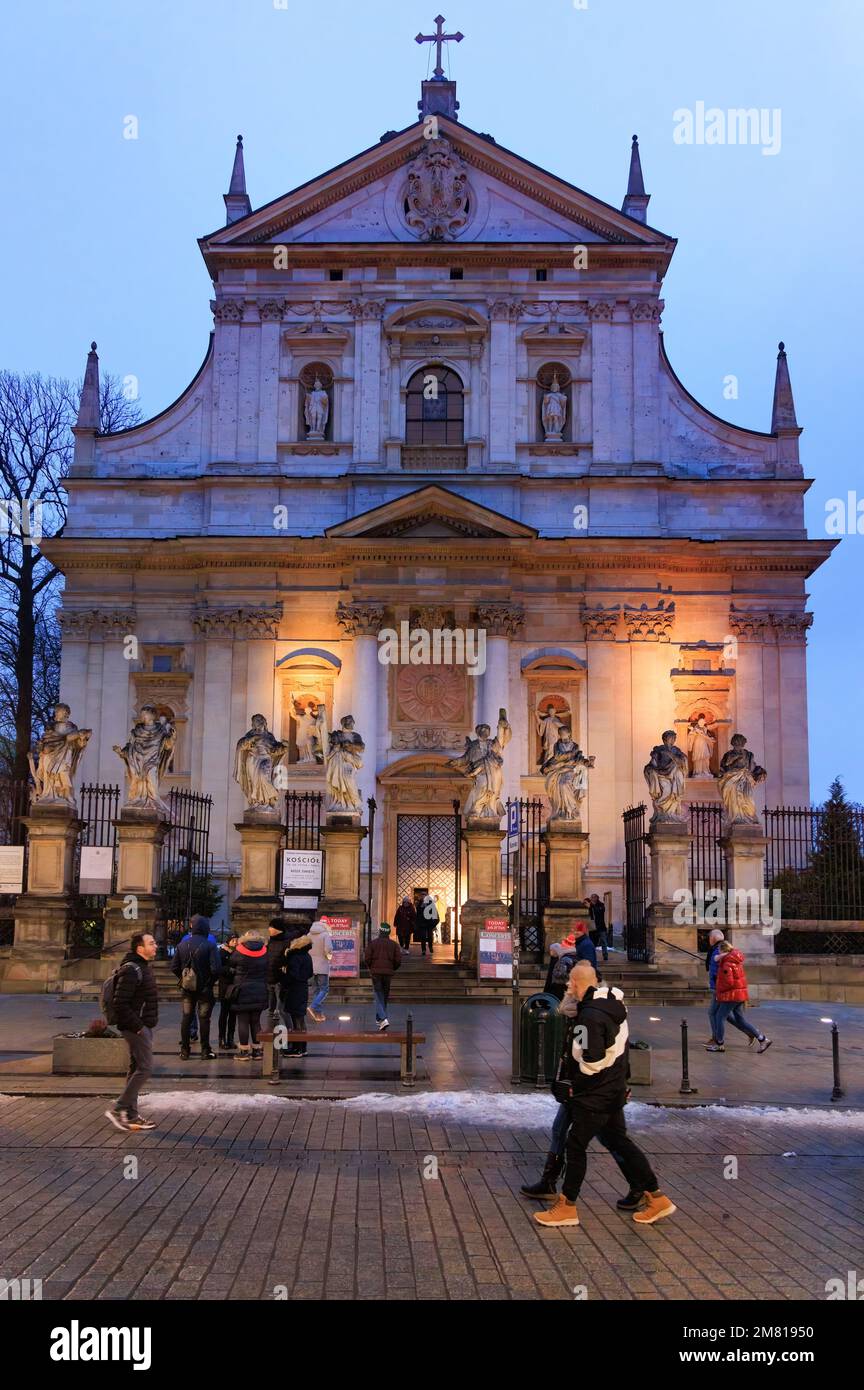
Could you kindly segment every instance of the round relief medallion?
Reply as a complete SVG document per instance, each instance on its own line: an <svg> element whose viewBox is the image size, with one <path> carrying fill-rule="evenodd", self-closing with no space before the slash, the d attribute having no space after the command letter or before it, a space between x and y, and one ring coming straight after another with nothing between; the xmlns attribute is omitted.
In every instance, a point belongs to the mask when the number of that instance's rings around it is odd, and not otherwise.
<svg viewBox="0 0 864 1390"><path fill-rule="evenodd" d="M399 714L399 718L419 723L451 723L461 718L464 710L464 683L462 673L448 667L434 669L403 667L398 671L396 680Z"/></svg>

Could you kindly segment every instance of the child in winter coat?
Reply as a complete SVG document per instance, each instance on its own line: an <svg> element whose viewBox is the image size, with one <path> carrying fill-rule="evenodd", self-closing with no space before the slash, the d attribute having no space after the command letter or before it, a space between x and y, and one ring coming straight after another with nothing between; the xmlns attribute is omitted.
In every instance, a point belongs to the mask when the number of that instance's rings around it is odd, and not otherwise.
<svg viewBox="0 0 864 1390"><path fill-rule="evenodd" d="M762 1055L771 1045L771 1041L743 1017L743 1006L748 1000L747 982L744 970L744 955L726 940L719 942L719 951L715 993L717 1004L715 1015L715 1031L716 1041L705 1049L710 1052L725 1052L725 1025L727 1021L749 1037L751 1045L754 1040L758 1042L757 1052Z"/></svg>
<svg viewBox="0 0 864 1390"><path fill-rule="evenodd" d="M279 973L280 1000L284 1017L290 1017L293 1031L306 1032L305 1020L308 1003L308 984L314 972L311 954L313 943L312 936L307 934L293 939L281 959ZM297 1057L306 1057L306 1043L290 1046L285 1055Z"/></svg>

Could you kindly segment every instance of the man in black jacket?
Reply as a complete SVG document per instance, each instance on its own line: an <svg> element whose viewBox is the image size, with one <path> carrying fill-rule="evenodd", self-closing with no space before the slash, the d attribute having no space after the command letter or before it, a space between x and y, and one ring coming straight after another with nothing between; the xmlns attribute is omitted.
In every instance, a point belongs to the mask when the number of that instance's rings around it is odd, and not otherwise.
<svg viewBox="0 0 864 1390"><path fill-rule="evenodd" d="M182 939L175 952L172 964L173 973L182 981L183 970L192 969L195 975L195 990L182 989L182 1005L180 1055L185 1061L190 1055L190 1032L196 1012L199 1021L201 1055L203 1059L212 1060L218 1055L210 1048L210 1022L214 1001L214 987L221 970L220 953L215 939L210 933L210 921L200 914L191 918L189 934Z"/></svg>
<svg viewBox="0 0 864 1390"><path fill-rule="evenodd" d="M586 1174L588 1145L594 1137L610 1152L629 1183L630 1191L618 1204L620 1210L631 1210L637 1224L650 1224L672 1214L677 1208L659 1189L655 1175L645 1155L627 1134L623 1109L626 1102L628 1063L628 1026L622 991L598 983L597 973L589 963L581 960L570 971L567 993L574 995L580 1004L567 1033L559 1076L553 1089L558 1099L568 1105L570 1116L563 1189L554 1207L535 1215L535 1220L544 1227L575 1226L579 1223L576 1201Z"/></svg>
<svg viewBox="0 0 864 1390"><path fill-rule="evenodd" d="M116 1128L126 1131L150 1130L155 1127L153 1122L145 1119L138 1111L138 1099L141 1088L151 1078L153 1062L153 1031L158 1021L158 994L155 976L150 963L155 957L157 948L154 936L139 932L131 938L130 950L122 960L114 989L113 999L117 1025L129 1048L130 1062L126 1085L114 1106L104 1113Z"/></svg>

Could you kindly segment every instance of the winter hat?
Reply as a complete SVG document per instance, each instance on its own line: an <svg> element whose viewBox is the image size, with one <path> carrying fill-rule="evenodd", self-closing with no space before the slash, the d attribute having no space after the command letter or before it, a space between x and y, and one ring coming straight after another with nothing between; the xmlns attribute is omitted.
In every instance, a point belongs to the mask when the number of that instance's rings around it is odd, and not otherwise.
<svg viewBox="0 0 864 1390"><path fill-rule="evenodd" d="M380 934L389 936L391 932L391 924L384 922L380 924L379 930Z"/></svg>

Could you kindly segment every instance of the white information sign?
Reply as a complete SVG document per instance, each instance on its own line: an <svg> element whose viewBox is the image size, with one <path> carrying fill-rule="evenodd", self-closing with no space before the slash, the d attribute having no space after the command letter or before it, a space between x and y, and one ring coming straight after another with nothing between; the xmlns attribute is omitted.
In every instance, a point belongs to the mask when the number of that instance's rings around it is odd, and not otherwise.
<svg viewBox="0 0 864 1390"><path fill-rule="evenodd" d="M112 886L113 850L111 846L82 846L80 859L79 890L80 894L110 894Z"/></svg>
<svg viewBox="0 0 864 1390"><path fill-rule="evenodd" d="M283 851L283 861L282 880L283 892L301 891L299 892L320 891L322 886L323 851L317 850L297 850L291 849Z"/></svg>
<svg viewBox="0 0 864 1390"><path fill-rule="evenodd" d="M24 846L0 846L0 894L17 894L23 892Z"/></svg>

